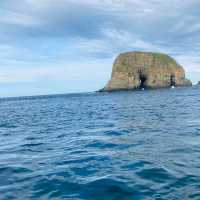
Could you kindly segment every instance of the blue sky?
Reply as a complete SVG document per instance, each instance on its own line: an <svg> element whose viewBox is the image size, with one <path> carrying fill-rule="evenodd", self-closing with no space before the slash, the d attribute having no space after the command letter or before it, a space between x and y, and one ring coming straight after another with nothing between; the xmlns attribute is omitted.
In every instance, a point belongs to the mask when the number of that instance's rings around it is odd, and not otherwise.
<svg viewBox="0 0 200 200"><path fill-rule="evenodd" d="M93 91L102 88L106 83L110 76L113 60L120 52L137 50L144 51L151 51L167 53L175 58L185 68L187 75L194 83L200 80L200 14L199 10L200 4L200 0L170 0L166 1L160 0L55 0L0 0L0 7L0 96L13 96L78 92Z"/></svg>

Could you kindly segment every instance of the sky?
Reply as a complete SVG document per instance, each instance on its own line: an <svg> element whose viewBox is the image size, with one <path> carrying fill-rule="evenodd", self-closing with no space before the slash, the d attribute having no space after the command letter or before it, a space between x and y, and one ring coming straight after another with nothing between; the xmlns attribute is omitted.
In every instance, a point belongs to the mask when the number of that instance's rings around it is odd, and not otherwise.
<svg viewBox="0 0 200 200"><path fill-rule="evenodd" d="M161 0L120 0L0 0L0 96L27 96L31 95L85 92L95 91L104 87L110 76L114 59L119 53L129 51L150 51L166 53L172 56L185 68L187 76L195 83L200 80L200 14L199 10L200 4L200 0L169 0L165 1Z"/></svg>

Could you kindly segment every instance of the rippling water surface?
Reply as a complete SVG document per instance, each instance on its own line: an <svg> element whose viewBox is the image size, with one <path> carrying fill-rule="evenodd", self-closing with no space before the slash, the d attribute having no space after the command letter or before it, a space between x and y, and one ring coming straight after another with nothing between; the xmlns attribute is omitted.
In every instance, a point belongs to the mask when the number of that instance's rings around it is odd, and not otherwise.
<svg viewBox="0 0 200 200"><path fill-rule="evenodd" d="M81 200L92 200L167 199L200 199L200 88L183 88L178 89L126 92L81 94L71 95L41 96L36 97L0 99L0 199L4 200L17 199L58 199Z"/></svg>

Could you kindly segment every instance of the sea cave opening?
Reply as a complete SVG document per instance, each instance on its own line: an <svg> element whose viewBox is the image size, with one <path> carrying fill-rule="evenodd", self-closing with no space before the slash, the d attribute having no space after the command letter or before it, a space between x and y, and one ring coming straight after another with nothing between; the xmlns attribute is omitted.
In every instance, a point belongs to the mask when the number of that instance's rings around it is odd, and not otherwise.
<svg viewBox="0 0 200 200"><path fill-rule="evenodd" d="M146 87L146 82L147 78L144 74L140 73L139 76L139 84L140 82L139 88L141 89L145 89Z"/></svg>
<svg viewBox="0 0 200 200"><path fill-rule="evenodd" d="M171 75L170 78L170 86L173 87L176 85L175 76L176 75Z"/></svg>

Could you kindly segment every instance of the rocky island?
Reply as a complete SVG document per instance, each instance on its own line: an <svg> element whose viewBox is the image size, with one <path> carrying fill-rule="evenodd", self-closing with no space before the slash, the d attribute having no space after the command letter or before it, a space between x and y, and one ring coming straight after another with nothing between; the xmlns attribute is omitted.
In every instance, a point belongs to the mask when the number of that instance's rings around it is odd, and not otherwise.
<svg viewBox="0 0 200 200"><path fill-rule="evenodd" d="M130 52L126 53L123 53L118 56L115 61L113 66L111 78L107 85L100 91L106 91L127 90L148 88L152 89L161 88L165 88L179 86L192 86L192 82L185 77L185 72L182 66L177 63L174 59L169 56L165 54L158 53L136 52Z"/></svg>

